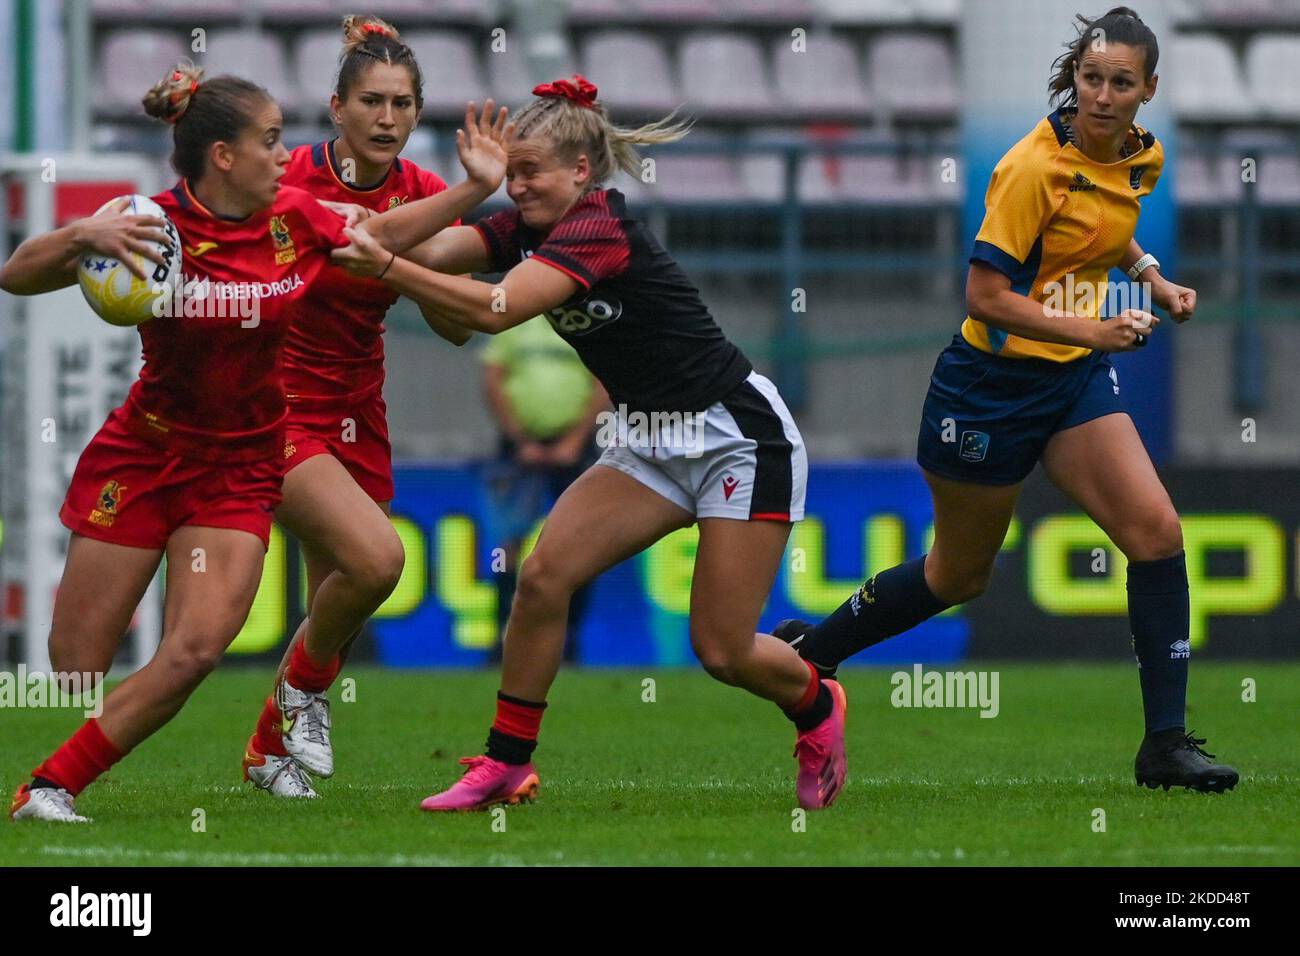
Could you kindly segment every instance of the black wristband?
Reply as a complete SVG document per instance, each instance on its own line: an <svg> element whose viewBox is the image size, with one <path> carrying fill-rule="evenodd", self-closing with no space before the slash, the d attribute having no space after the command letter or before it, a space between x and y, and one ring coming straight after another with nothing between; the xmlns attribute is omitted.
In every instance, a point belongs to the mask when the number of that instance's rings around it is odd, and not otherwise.
<svg viewBox="0 0 1300 956"><path fill-rule="evenodd" d="M377 280L382 279L391 266L396 257L396 253L393 252L389 262L379 274L375 277Z"/></svg>

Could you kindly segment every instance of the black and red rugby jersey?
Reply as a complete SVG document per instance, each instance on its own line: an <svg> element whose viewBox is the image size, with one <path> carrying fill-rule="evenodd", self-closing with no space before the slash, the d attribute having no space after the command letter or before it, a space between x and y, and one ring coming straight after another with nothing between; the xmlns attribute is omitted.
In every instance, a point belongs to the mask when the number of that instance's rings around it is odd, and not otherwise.
<svg viewBox="0 0 1300 956"><path fill-rule="evenodd" d="M547 314L553 328L574 347L585 364L606 389L614 403L641 412L700 412L717 402L748 377L753 368L741 351L725 337L687 276L642 223L628 217L624 196L616 190L604 189L584 195L546 235L523 224L517 208L499 212L475 224L489 251L493 271L505 271L529 257L565 272L581 286L572 298Z"/></svg>

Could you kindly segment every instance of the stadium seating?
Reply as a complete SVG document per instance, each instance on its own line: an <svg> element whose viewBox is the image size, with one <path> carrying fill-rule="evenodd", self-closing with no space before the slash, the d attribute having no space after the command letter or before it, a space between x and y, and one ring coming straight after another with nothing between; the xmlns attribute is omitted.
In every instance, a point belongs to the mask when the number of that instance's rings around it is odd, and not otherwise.
<svg viewBox="0 0 1300 956"><path fill-rule="evenodd" d="M239 14L241 7L239 0L152 0L146 5L149 12L162 16L193 19L195 17L215 18L220 17L232 18Z"/></svg>
<svg viewBox="0 0 1300 956"><path fill-rule="evenodd" d="M1230 156L1214 156L1204 153L1187 151L1180 154L1174 179L1176 200L1181 204L1189 206L1212 205L1238 201L1241 197L1243 186L1240 176L1240 167L1237 158Z"/></svg>
<svg viewBox="0 0 1300 956"><path fill-rule="evenodd" d="M1233 51L1221 37L1208 34L1188 34L1175 37L1172 46L1169 66L1165 72L1176 112L1184 119L1214 122L1229 122L1246 120L1258 114L1255 99L1247 87Z"/></svg>
<svg viewBox="0 0 1300 956"><path fill-rule="evenodd" d="M144 0L93 0L91 8L93 15L97 18L114 19L140 15L144 10Z"/></svg>
<svg viewBox="0 0 1300 956"><path fill-rule="evenodd" d="M820 13L832 22L843 24L873 24L906 22L912 18L913 10L909 4L893 0L818 0L817 6Z"/></svg>
<svg viewBox="0 0 1300 956"><path fill-rule="evenodd" d="M704 203L734 203L748 199L733 158L720 155L679 155L665 154L655 158L656 182L645 185L644 198L653 200Z"/></svg>
<svg viewBox="0 0 1300 956"><path fill-rule="evenodd" d="M285 48L276 37L265 32L235 28L210 29L207 36L206 52L194 56L195 61L204 67L208 76L231 74L249 78L263 86L286 106L296 106L299 99L300 84L290 76ZM328 90L328 82L317 87L321 91Z"/></svg>
<svg viewBox="0 0 1300 956"><path fill-rule="evenodd" d="M568 0L569 16L572 22L586 23L616 21L623 19L631 13L630 4L625 0Z"/></svg>
<svg viewBox="0 0 1300 956"><path fill-rule="evenodd" d="M259 0L261 17L268 20L287 19L318 20L324 24L336 19L339 4L333 0ZM340 39L336 30L336 42Z"/></svg>
<svg viewBox="0 0 1300 956"><path fill-rule="evenodd" d="M1261 35L1250 42L1245 57L1246 74L1254 97L1263 115L1273 118L1291 121L1300 120L1300 34Z"/></svg>
<svg viewBox="0 0 1300 956"><path fill-rule="evenodd" d="M959 18L961 10L961 0L908 0L920 21L927 22L948 24L954 22Z"/></svg>
<svg viewBox="0 0 1300 956"><path fill-rule="evenodd" d="M1290 0L1198 0L1198 12L1202 20L1214 23L1224 23L1247 24L1262 22L1271 22L1289 12L1294 17L1297 13L1295 4Z"/></svg>
<svg viewBox="0 0 1300 956"><path fill-rule="evenodd" d="M404 38L419 62L424 78L424 111L430 115L462 116L467 101L482 101L485 88L485 81L475 49L475 44L469 34L449 31L420 31L404 33Z"/></svg>
<svg viewBox="0 0 1300 956"><path fill-rule="evenodd" d="M872 42L868 51L867 68L871 89L889 116L904 114L912 119L942 120L953 118L957 108L956 72L951 49L941 38L928 33L886 33Z"/></svg>
<svg viewBox="0 0 1300 956"><path fill-rule="evenodd" d="M336 30L319 29L303 32L297 40L294 55L296 86L292 99L295 105L304 117L310 117L318 113L324 115L337 78L342 47L340 32Z"/></svg>
<svg viewBox="0 0 1300 956"><path fill-rule="evenodd" d="M681 103L666 51L659 42L645 33L625 30L592 33L583 44L581 61L584 74L597 79L601 98L621 110L645 113L663 113L671 110Z"/></svg>
<svg viewBox="0 0 1300 956"><path fill-rule="evenodd" d="M683 97L690 109L702 116L736 119L770 118L775 106L766 73L762 50L757 40L745 34L711 31L690 34L681 44L679 58Z"/></svg>
<svg viewBox="0 0 1300 956"><path fill-rule="evenodd" d="M789 37L777 37L772 48L776 92L784 107L795 111L802 117L834 116L859 121L866 119L873 104L863 85L861 71L853 44L846 38L827 32L817 31L806 37L806 50L795 51Z"/></svg>
<svg viewBox="0 0 1300 956"><path fill-rule="evenodd" d="M105 114L143 117L140 104L142 95L163 77L166 71L180 59L190 54L189 47L176 32L134 29L108 34L100 48L96 87L96 104Z"/></svg>
<svg viewBox="0 0 1300 956"><path fill-rule="evenodd" d="M531 75L528 62L526 42L508 42L502 52L492 52L486 56L488 85L485 92L499 102L513 108L527 101L538 81ZM476 99L481 99L484 93L480 93Z"/></svg>
<svg viewBox="0 0 1300 956"><path fill-rule="evenodd" d="M1267 154L1260 158L1258 169L1258 185L1260 202L1265 205L1296 207L1300 205L1300 158L1293 154Z"/></svg>

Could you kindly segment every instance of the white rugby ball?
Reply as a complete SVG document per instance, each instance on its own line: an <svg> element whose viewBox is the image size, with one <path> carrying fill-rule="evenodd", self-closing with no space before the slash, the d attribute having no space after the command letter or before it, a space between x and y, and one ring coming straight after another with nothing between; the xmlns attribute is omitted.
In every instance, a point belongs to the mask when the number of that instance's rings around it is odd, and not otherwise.
<svg viewBox="0 0 1300 956"><path fill-rule="evenodd" d="M162 231L169 237L169 244L149 243L158 249L166 261L165 265L156 263L138 253L129 253L148 278L144 280L137 278L120 260L91 251L81 257L77 269L79 285L88 303L102 319L114 326L137 326L163 313L183 278L179 235L174 225L159 205L146 196L134 194L115 198L102 206L94 215L101 215L122 200L130 200L121 213L154 216L164 220Z"/></svg>

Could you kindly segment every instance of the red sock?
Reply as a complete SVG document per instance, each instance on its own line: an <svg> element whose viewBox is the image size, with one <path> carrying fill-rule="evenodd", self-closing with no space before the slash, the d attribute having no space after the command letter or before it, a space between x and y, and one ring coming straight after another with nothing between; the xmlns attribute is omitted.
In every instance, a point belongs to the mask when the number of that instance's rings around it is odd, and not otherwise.
<svg viewBox="0 0 1300 956"><path fill-rule="evenodd" d="M32 776L48 779L75 796L125 755L104 734L96 718L91 718L54 753L32 772Z"/></svg>
<svg viewBox="0 0 1300 956"><path fill-rule="evenodd" d="M275 701L274 695L268 697L263 710L258 720L254 740L254 746L259 753L281 756L288 756L282 740L282 714Z"/></svg>
<svg viewBox="0 0 1300 956"><path fill-rule="evenodd" d="M788 712L792 714L799 714L808 710L816 700L820 687L821 681L820 674L812 663L804 661L810 672L810 681L801 698Z"/></svg>
<svg viewBox="0 0 1300 956"><path fill-rule="evenodd" d="M316 663L307 653L304 639L296 644L291 654L284 679L295 689L311 693L322 693L330 687L342 666L339 657L335 655L325 664Z"/></svg>
<svg viewBox="0 0 1300 956"><path fill-rule="evenodd" d="M523 700L498 693L496 718L493 724L493 729L511 736L535 742L538 736L545 707L545 703L540 704Z"/></svg>

